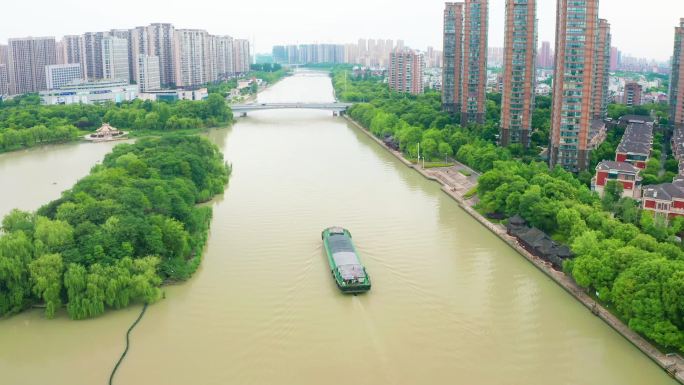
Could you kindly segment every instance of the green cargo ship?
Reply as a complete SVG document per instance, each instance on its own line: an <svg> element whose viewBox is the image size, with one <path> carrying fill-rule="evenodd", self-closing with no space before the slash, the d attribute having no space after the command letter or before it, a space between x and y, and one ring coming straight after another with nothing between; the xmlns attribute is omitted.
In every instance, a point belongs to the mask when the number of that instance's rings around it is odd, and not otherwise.
<svg viewBox="0 0 684 385"><path fill-rule="evenodd" d="M370 290L371 286L371 282L365 268L361 263L355 248L352 242L350 232L346 229L338 227L332 227L322 231L322 237L332 274L340 290L344 293L362 293Z"/></svg>

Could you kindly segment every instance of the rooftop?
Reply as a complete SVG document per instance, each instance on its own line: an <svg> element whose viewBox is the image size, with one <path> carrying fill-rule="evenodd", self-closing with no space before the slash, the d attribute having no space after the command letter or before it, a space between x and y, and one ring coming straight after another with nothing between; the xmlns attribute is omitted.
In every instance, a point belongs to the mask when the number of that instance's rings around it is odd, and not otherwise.
<svg viewBox="0 0 684 385"><path fill-rule="evenodd" d="M606 171L610 171L614 170L627 173L631 173L635 174L639 173L640 169L631 164L626 162L608 161L602 161L597 165L596 170Z"/></svg>
<svg viewBox="0 0 684 385"><path fill-rule="evenodd" d="M651 150L653 135L653 126L649 124L631 122L627 127L620 143L616 151L620 153L625 153L649 155Z"/></svg>
<svg viewBox="0 0 684 385"><path fill-rule="evenodd" d="M649 116L639 115L624 115L619 118L619 122L622 124L637 123L643 123L641 124L648 123L653 124L655 123L655 119Z"/></svg>
<svg viewBox="0 0 684 385"><path fill-rule="evenodd" d="M651 185L643 187L643 198L649 198L670 201L674 199L684 199L684 181L676 181L673 183L667 183L656 185Z"/></svg>

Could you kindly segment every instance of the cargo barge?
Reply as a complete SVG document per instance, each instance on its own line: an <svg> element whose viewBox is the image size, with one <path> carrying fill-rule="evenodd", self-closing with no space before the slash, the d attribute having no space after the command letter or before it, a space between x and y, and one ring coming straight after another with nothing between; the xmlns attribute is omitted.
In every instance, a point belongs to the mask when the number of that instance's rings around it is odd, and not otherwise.
<svg viewBox="0 0 684 385"><path fill-rule="evenodd" d="M352 241L350 232L346 229L339 227L331 227L326 229L322 233L322 238L333 278L334 278L339 289L344 293L361 293L369 291L371 287L371 282L365 268L361 263Z"/></svg>

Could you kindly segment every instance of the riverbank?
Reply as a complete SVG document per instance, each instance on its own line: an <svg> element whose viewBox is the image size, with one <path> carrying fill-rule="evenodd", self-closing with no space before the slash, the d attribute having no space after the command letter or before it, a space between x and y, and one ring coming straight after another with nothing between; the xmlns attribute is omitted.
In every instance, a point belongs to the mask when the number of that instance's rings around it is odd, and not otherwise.
<svg viewBox="0 0 684 385"><path fill-rule="evenodd" d="M344 116L352 125L371 138L382 147L391 153L408 167L412 168L428 179L440 183L444 192L457 202L462 209L514 249L548 277L554 281L595 315L601 319L636 347L680 383L684 384L684 359L677 355L664 354L649 342L632 330L604 307L593 299L567 275L554 269L551 264L530 253L521 246L514 237L508 235L504 226L492 223L473 208L478 202L476 196L468 197L468 192L476 187L479 174L465 166L458 163L453 167L445 168L437 168L425 170L406 159L401 152L391 149L361 125L346 115ZM464 175L459 170L467 170L471 176Z"/></svg>

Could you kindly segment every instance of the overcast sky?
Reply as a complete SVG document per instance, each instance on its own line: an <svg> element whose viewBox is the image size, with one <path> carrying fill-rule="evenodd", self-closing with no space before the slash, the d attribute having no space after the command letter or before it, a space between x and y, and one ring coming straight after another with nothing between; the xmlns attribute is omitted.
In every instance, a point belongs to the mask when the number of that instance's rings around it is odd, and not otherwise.
<svg viewBox="0 0 684 385"><path fill-rule="evenodd" d="M258 53L269 52L272 45L278 44L318 42L356 42L359 37L402 39L411 47L423 49L429 46L442 47L442 15L444 2L432 0L356 0L338 1L316 0L146 0L87 1L78 0L3 0L0 27L0 43L11 37L38 36L57 36L118 28L127 28L157 22L171 22L178 28L202 28L213 34L227 34L252 40ZM600 0L600 17L608 19L612 25L613 45L630 55L665 60L672 55L674 27L684 15L684 0ZM538 0L539 41L554 41L556 0ZM503 46L504 0L490 0L490 46Z"/></svg>

